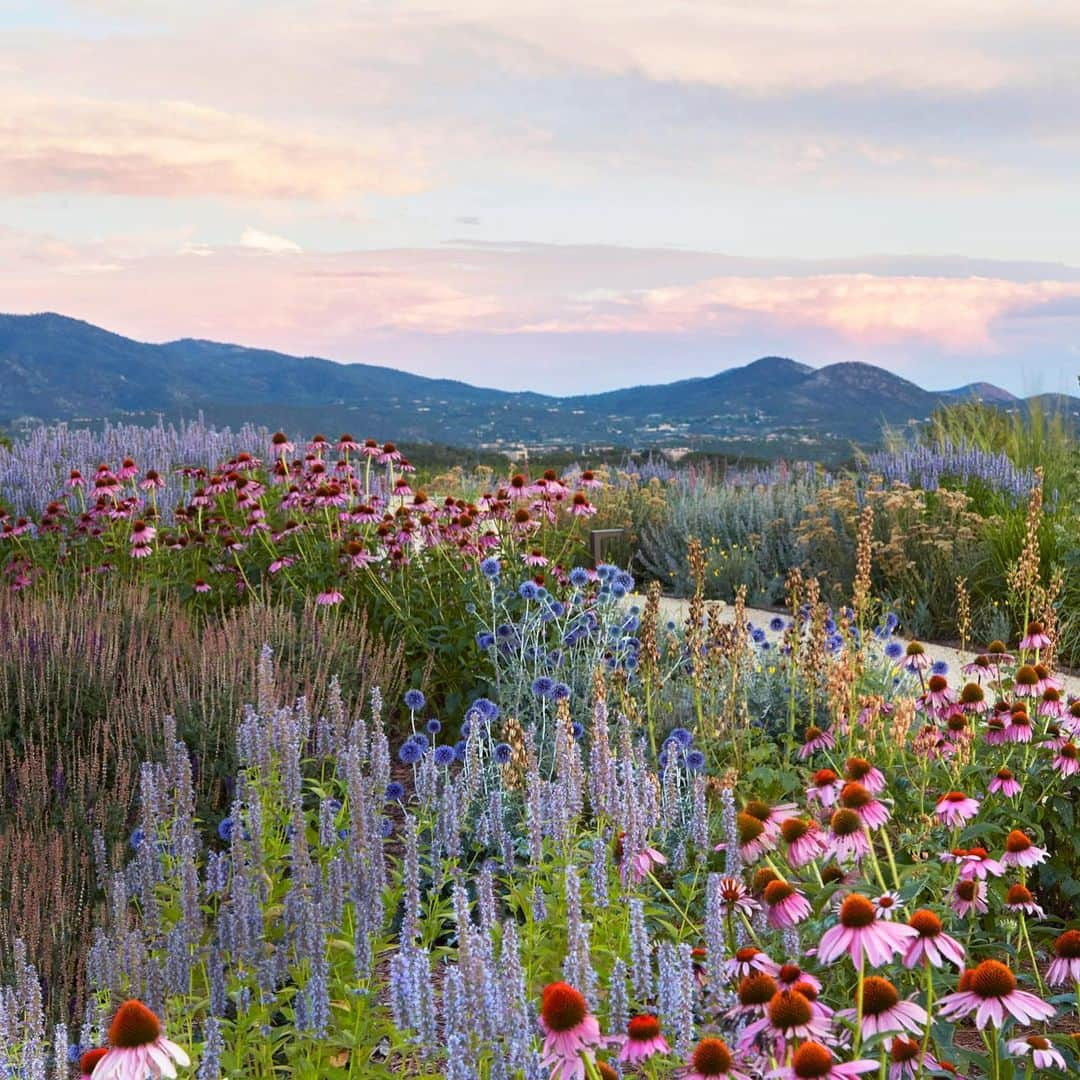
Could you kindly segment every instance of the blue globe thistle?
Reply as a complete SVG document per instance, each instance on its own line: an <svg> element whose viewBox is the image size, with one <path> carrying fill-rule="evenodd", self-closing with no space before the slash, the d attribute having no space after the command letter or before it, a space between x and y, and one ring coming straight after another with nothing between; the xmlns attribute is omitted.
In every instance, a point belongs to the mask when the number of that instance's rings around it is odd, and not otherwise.
<svg viewBox="0 0 1080 1080"><path fill-rule="evenodd" d="M693 741L693 737L690 731L684 727L676 727L669 732L668 739L673 741L678 745L685 748L690 746Z"/></svg>
<svg viewBox="0 0 1080 1080"><path fill-rule="evenodd" d="M379 825L380 833L383 838L389 838L393 832L393 822L390 818L382 817Z"/></svg>
<svg viewBox="0 0 1080 1080"><path fill-rule="evenodd" d="M145 835L144 830L140 827L136 827L129 836L129 844L134 850L138 850L145 839Z"/></svg>
<svg viewBox="0 0 1080 1080"><path fill-rule="evenodd" d="M500 708L496 703L485 697L477 698L472 704L471 708L475 709L481 713L488 722L492 722L500 716Z"/></svg>
<svg viewBox="0 0 1080 1080"><path fill-rule="evenodd" d="M575 740L580 740L584 733L584 726L579 722L572 722L571 729L572 735Z"/></svg>
<svg viewBox="0 0 1080 1080"><path fill-rule="evenodd" d="M565 606L560 600L554 600L550 606L550 611L554 617L561 618L565 613Z"/></svg>
<svg viewBox="0 0 1080 1080"><path fill-rule="evenodd" d="M403 743L398 752L398 758L403 764L410 765L414 764L422 758L424 754L424 747L410 739Z"/></svg>
<svg viewBox="0 0 1080 1080"><path fill-rule="evenodd" d="M466 754L466 747L467 745L464 739L460 739L454 746L455 759L459 762L464 761Z"/></svg>
<svg viewBox="0 0 1080 1080"><path fill-rule="evenodd" d="M341 801L334 797L330 797L324 800L324 804L327 806L329 811L335 815L341 811L343 805Z"/></svg>
<svg viewBox="0 0 1080 1080"><path fill-rule="evenodd" d="M414 688L407 691L404 696L404 703L409 710L414 712L422 710L426 703L426 698L422 691Z"/></svg>
<svg viewBox="0 0 1080 1080"><path fill-rule="evenodd" d="M441 730L441 722L436 718L431 718L426 722L425 727L427 732L432 735L438 734Z"/></svg>
<svg viewBox="0 0 1080 1080"><path fill-rule="evenodd" d="M692 771L699 771L704 768L706 759L704 753L698 749L689 749L685 756L685 763L687 768Z"/></svg>
<svg viewBox="0 0 1080 1080"><path fill-rule="evenodd" d="M485 651L489 649L495 644L495 636L489 632L482 632L476 634L476 641L477 645L481 650Z"/></svg>
<svg viewBox="0 0 1080 1080"><path fill-rule="evenodd" d="M460 733L464 739L468 739L471 734L473 726L471 720L467 719L461 724Z"/></svg>
<svg viewBox="0 0 1080 1080"><path fill-rule="evenodd" d="M433 753L433 759L436 765L445 768L452 764L455 759L455 752L453 747L445 744L436 747Z"/></svg>
<svg viewBox="0 0 1080 1080"><path fill-rule="evenodd" d="M552 699L557 701L562 700L569 699L571 695L571 690L570 686L562 682L558 682L552 687L551 694Z"/></svg>
<svg viewBox="0 0 1080 1080"><path fill-rule="evenodd" d="M766 651L770 650L773 646L770 642L766 640L760 644L760 648L762 651Z"/></svg>
<svg viewBox="0 0 1080 1080"><path fill-rule="evenodd" d="M534 581L528 580L521 583L518 589L518 593L521 598L527 601L537 600L538 594L538 588Z"/></svg>
<svg viewBox="0 0 1080 1080"><path fill-rule="evenodd" d="M826 634L833 634L837 628L837 624L833 618L829 618L824 621L823 628Z"/></svg>
<svg viewBox="0 0 1080 1080"><path fill-rule="evenodd" d="M534 696L541 698L546 698L550 696L554 688L554 682L550 677L544 676L539 676L533 682L531 686L531 690Z"/></svg>
<svg viewBox="0 0 1080 1080"><path fill-rule="evenodd" d="M658 756L658 764L661 771L665 770L667 768L670 758L669 752L663 749Z"/></svg>
<svg viewBox="0 0 1080 1080"><path fill-rule="evenodd" d="M413 733L408 740L420 746L421 750L426 751L429 745L430 740L426 732L420 731Z"/></svg>
<svg viewBox="0 0 1080 1080"><path fill-rule="evenodd" d="M477 611L476 605L472 602L468 602L465 606L465 612L471 616L476 615Z"/></svg>
<svg viewBox="0 0 1080 1080"><path fill-rule="evenodd" d="M763 643L767 640L765 631L759 628L755 628L751 633L751 638L754 643L759 645Z"/></svg>
<svg viewBox="0 0 1080 1080"><path fill-rule="evenodd" d="M616 599L622 599L627 595L627 591L624 587L617 583L612 586L610 591L612 596Z"/></svg>
<svg viewBox="0 0 1080 1080"><path fill-rule="evenodd" d="M669 632L674 632L677 627L676 621L669 619L665 624L665 629Z"/></svg>
<svg viewBox="0 0 1080 1080"><path fill-rule="evenodd" d="M503 640L507 640L511 638L515 635L515 630L512 624L506 623L497 625L495 633L497 637Z"/></svg>
<svg viewBox="0 0 1080 1080"><path fill-rule="evenodd" d="M220 821L217 827L217 834L220 839L225 842L230 842L233 835L235 825L234 820L231 816L227 816Z"/></svg>
<svg viewBox="0 0 1080 1080"><path fill-rule="evenodd" d="M387 784L385 792L385 800L389 802L397 801L403 798L405 791L404 787L399 781L392 781Z"/></svg>
<svg viewBox="0 0 1080 1080"><path fill-rule="evenodd" d="M785 620L779 616L774 616L769 623L769 629L774 632L782 632L785 628Z"/></svg>
<svg viewBox="0 0 1080 1080"><path fill-rule="evenodd" d="M622 589L626 592L632 591L635 585L635 580L632 574L627 571L619 571L614 578L614 584Z"/></svg>
<svg viewBox="0 0 1080 1080"><path fill-rule="evenodd" d="M501 564L499 559L495 557L487 557L480 564L480 569L483 575L491 580L499 577L501 570Z"/></svg>
<svg viewBox="0 0 1080 1080"><path fill-rule="evenodd" d="M949 670L949 666L947 662L943 660L937 660L931 664L931 674L941 676L947 675Z"/></svg>
<svg viewBox="0 0 1080 1080"><path fill-rule="evenodd" d="M511 760L513 753L511 746L506 743L500 743L494 748L493 755L496 762L500 764L506 764Z"/></svg>
<svg viewBox="0 0 1080 1080"><path fill-rule="evenodd" d="M589 584L590 578L586 569L581 567L576 567L571 570L569 577L570 584L576 588L584 588Z"/></svg>
<svg viewBox="0 0 1080 1080"><path fill-rule="evenodd" d="M904 655L904 647L899 641L891 641L886 646L884 650L886 656L893 660L898 659Z"/></svg>
<svg viewBox="0 0 1080 1080"><path fill-rule="evenodd" d="M632 616L639 616L641 613L641 609L639 605L635 604L636 605L631 605L628 609L628 613Z"/></svg>

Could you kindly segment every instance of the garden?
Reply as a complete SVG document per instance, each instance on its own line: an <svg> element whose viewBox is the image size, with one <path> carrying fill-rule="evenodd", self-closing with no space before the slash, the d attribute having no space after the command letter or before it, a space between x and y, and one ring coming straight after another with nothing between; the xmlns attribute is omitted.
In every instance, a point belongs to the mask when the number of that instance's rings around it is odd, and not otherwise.
<svg viewBox="0 0 1080 1080"><path fill-rule="evenodd" d="M498 1080L718 1080L1076 1076L1080 1071L1080 708L1069 673L1080 661L1080 541L1075 437L1062 421L958 405L841 471L810 465L729 466L638 458L564 468L410 465L410 451L376 439L206 428L35 429L0 451L0 762L0 1076L53 1080L399 1077ZM623 535L594 566L588 537L600 527ZM958 647L958 661L935 659L934 640Z"/></svg>

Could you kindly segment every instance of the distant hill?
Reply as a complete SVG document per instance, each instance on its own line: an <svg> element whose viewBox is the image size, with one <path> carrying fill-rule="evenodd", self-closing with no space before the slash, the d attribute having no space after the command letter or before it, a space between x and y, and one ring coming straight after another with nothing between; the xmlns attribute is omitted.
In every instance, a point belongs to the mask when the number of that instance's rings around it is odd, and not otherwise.
<svg viewBox="0 0 1080 1080"><path fill-rule="evenodd" d="M786 358L770 357L708 377L562 398L476 387L458 381L427 378L380 366L341 363L195 339L184 339L159 345L141 343L78 320L50 313L26 316L0 315L0 424L11 425L24 421L174 420L202 413L211 423L235 425L246 420L308 433L318 430L465 446L680 447L827 456L856 443L874 444L886 423L893 427L926 418L941 403L975 398L1009 407L1021 407L1019 398L981 382L946 392L931 392L872 364L842 363L816 369ZM1080 414L1080 398L1059 398L1057 403Z"/></svg>

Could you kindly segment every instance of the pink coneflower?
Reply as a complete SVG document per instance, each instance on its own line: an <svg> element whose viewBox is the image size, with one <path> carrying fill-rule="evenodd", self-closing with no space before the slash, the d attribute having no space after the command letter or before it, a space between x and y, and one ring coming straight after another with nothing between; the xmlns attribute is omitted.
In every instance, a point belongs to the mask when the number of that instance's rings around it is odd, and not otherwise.
<svg viewBox="0 0 1080 1080"><path fill-rule="evenodd" d="M1034 621L1028 624L1025 635L1020 641L1019 646L1020 650L1039 650L1047 648L1052 644L1041 623Z"/></svg>
<svg viewBox="0 0 1080 1080"><path fill-rule="evenodd" d="M1007 891L1004 905L1005 910L1015 913L1021 913L1027 916L1038 918L1044 917L1044 911L1038 904L1030 890L1023 883L1014 883Z"/></svg>
<svg viewBox="0 0 1080 1080"><path fill-rule="evenodd" d="M841 790L839 801L840 806L845 809L853 810L867 828L879 828L887 823L891 813L884 803L874 797L869 789L858 781L848 781Z"/></svg>
<svg viewBox="0 0 1080 1080"><path fill-rule="evenodd" d="M142 490L146 491L163 489L165 486L165 481L155 469L149 469L142 480L138 482L138 487Z"/></svg>
<svg viewBox="0 0 1080 1080"><path fill-rule="evenodd" d="M137 475L138 469L133 459L129 458L124 458L120 468L117 472L117 478L121 480L127 480L132 478Z"/></svg>
<svg viewBox="0 0 1080 1080"><path fill-rule="evenodd" d="M863 982L863 1002L862 1039L868 1039L877 1036L903 1032L920 1033L927 1023L928 1015L922 1007L910 1001L902 1000L897 990L888 979L878 976L869 976ZM844 1010L837 1014L841 1018L852 1020L856 1019L856 1010Z"/></svg>
<svg viewBox="0 0 1080 1080"><path fill-rule="evenodd" d="M920 673L928 669L931 665L930 658L926 655L924 646L916 641L910 641L905 650L905 658L902 664L903 668L912 673Z"/></svg>
<svg viewBox="0 0 1080 1080"><path fill-rule="evenodd" d="M97 1048L85 1052L79 1057L80 1080L90 1080L96 1066L108 1053L108 1048Z"/></svg>
<svg viewBox="0 0 1080 1080"><path fill-rule="evenodd" d="M813 990L815 994L820 993L821 983L818 978L802 970L799 965L792 963L781 965L776 976L778 984L781 989L789 989L797 987L800 983L804 984L809 987Z"/></svg>
<svg viewBox="0 0 1080 1080"><path fill-rule="evenodd" d="M782 823L787 817L796 812L798 808L795 804L780 804L772 806L760 799L750 799L744 807L745 812L758 819L763 825L767 834L775 841L779 838Z"/></svg>
<svg viewBox="0 0 1080 1080"><path fill-rule="evenodd" d="M1009 719L1004 731L1004 740L1008 743L1026 744L1032 742L1033 732L1032 722L1025 708L1021 705L1012 709Z"/></svg>
<svg viewBox="0 0 1080 1080"><path fill-rule="evenodd" d="M1035 845L1025 833L1020 830L1014 829L1007 836L1005 848L1001 861L1006 866L1029 868L1045 860L1048 856L1048 851Z"/></svg>
<svg viewBox="0 0 1080 1080"><path fill-rule="evenodd" d="M1080 770L1080 753L1076 744L1070 740L1064 743L1053 760L1053 767L1064 777L1075 776Z"/></svg>
<svg viewBox="0 0 1080 1080"><path fill-rule="evenodd" d="M692 1055L686 1070L682 1075L682 1080L750 1080L746 1074L734 1068L735 1059L726 1043L718 1038L705 1038L699 1042Z"/></svg>
<svg viewBox="0 0 1080 1080"><path fill-rule="evenodd" d="M745 977L740 981L737 990L738 1003L733 1011L738 1018L759 1018L764 1016L769 1003L778 991L777 983L771 975L760 972Z"/></svg>
<svg viewBox="0 0 1080 1080"><path fill-rule="evenodd" d="M946 995L938 1001L938 1011L943 1018L954 1019L974 1015L975 1026L982 1030L989 1024L1000 1029L1009 1015L1024 1025L1051 1019L1055 1014L1056 1009L1030 992L1018 990L1016 977L1007 966L997 960L984 960L976 968L965 971L961 977L957 992Z"/></svg>
<svg viewBox="0 0 1080 1080"><path fill-rule="evenodd" d="M768 925L777 929L784 929L794 927L809 917L812 911L811 906L804 895L788 882L781 880L774 880L767 885L762 896L767 907L767 917Z"/></svg>
<svg viewBox="0 0 1080 1080"><path fill-rule="evenodd" d="M764 952L752 946L746 946L738 950L732 958L725 963L725 974L730 979L742 979L758 973L774 977L780 972L780 966Z"/></svg>
<svg viewBox="0 0 1080 1080"><path fill-rule="evenodd" d="M1006 767L1001 767L990 782L988 789L990 793L1000 793L1010 798L1020 793L1021 785L1015 778L1011 770Z"/></svg>
<svg viewBox="0 0 1080 1080"><path fill-rule="evenodd" d="M1047 972L1047 982L1051 986L1080 983L1080 930L1066 930L1055 940L1053 948L1055 957Z"/></svg>
<svg viewBox="0 0 1080 1080"><path fill-rule="evenodd" d="M574 516L579 517L583 517L595 515L597 511L596 507L591 504L586 495L582 492L577 492L572 499L570 509L570 513Z"/></svg>
<svg viewBox="0 0 1080 1080"><path fill-rule="evenodd" d="M759 904L750 894L745 884L741 879L729 876L719 878L717 893L717 898L719 902L719 913L725 917L740 913L750 916L759 908Z"/></svg>
<svg viewBox="0 0 1080 1080"><path fill-rule="evenodd" d="M846 808L841 808L834 811L830 819L830 829L827 841L828 854L838 861L857 861L870 851L870 842L863 823L857 812Z"/></svg>
<svg viewBox="0 0 1080 1080"><path fill-rule="evenodd" d="M523 555L522 558L525 565L532 567L542 567L547 566L549 561L539 549L533 549Z"/></svg>
<svg viewBox="0 0 1080 1080"><path fill-rule="evenodd" d="M973 879L985 880L990 876L999 877L1005 873L1005 866L998 860L991 857L986 849L981 847L975 847L968 849L958 849L954 854L955 860L959 865L959 878L964 879Z"/></svg>
<svg viewBox="0 0 1080 1080"><path fill-rule="evenodd" d="M67 486L72 489L77 489L85 486L85 482L81 472L77 469L72 469L69 473L69 477L67 481Z"/></svg>
<svg viewBox="0 0 1080 1080"><path fill-rule="evenodd" d="M919 909L910 916L908 924L917 935L907 947L903 957L903 966L909 969L928 961L933 967L942 967L947 960L962 968L964 961L964 950L960 943L944 932L941 920L935 913L927 909Z"/></svg>
<svg viewBox="0 0 1080 1080"><path fill-rule="evenodd" d="M588 489L596 489L600 488L604 485L601 480L597 478L594 472L590 470L586 470L582 472L579 483L581 487Z"/></svg>
<svg viewBox="0 0 1080 1080"><path fill-rule="evenodd" d="M279 458L285 455L292 454L295 449L295 445L290 441L285 433L279 431L272 436L270 442L271 449L274 456Z"/></svg>
<svg viewBox="0 0 1080 1080"><path fill-rule="evenodd" d="M776 848L776 840L766 829L765 824L758 818L746 812L740 812L736 819L740 853L744 862L749 863L757 862L764 854Z"/></svg>
<svg viewBox="0 0 1080 1080"><path fill-rule="evenodd" d="M977 816L980 804L977 800L973 799L958 791L952 791L947 793L939 799L935 807L935 814L942 823L951 828L959 827Z"/></svg>
<svg viewBox="0 0 1080 1080"><path fill-rule="evenodd" d="M144 546L149 545L156 535L156 529L145 521L138 520L133 523L129 541L132 546Z"/></svg>
<svg viewBox="0 0 1080 1080"><path fill-rule="evenodd" d="M750 1048L763 1034L773 1041L779 1040L786 1042L796 1039L828 1039L830 1032L830 1020L815 1008L810 998L798 989L779 989L770 1000L762 1017L746 1027L739 1039L739 1047L743 1050Z"/></svg>
<svg viewBox="0 0 1080 1080"><path fill-rule="evenodd" d="M844 783L832 769L825 768L817 771L806 789L807 802L818 801L825 807L831 807L835 804Z"/></svg>
<svg viewBox="0 0 1080 1080"><path fill-rule="evenodd" d="M984 914L989 910L986 901L986 887L985 883L976 879L961 879L955 884L950 902L950 907L960 918L966 918L973 912L979 915Z"/></svg>
<svg viewBox="0 0 1080 1080"><path fill-rule="evenodd" d="M649 847L645 847L635 853L627 860L620 862L620 869L625 883L627 873L633 882L639 883L647 878L655 866L666 865L668 860L661 852Z"/></svg>
<svg viewBox="0 0 1080 1080"><path fill-rule="evenodd" d="M590 1015L584 997L575 989L563 981L547 985L542 992L540 1023L545 1035L541 1055L542 1065L552 1070L552 1080L586 1080L585 1058L593 1060L595 1049L604 1043L596 1018Z"/></svg>
<svg viewBox="0 0 1080 1080"><path fill-rule="evenodd" d="M986 728L985 741L987 745L994 746L1003 745L1006 741L1006 721L1000 713L996 713L987 720Z"/></svg>
<svg viewBox="0 0 1080 1080"><path fill-rule="evenodd" d="M284 556L274 560L269 565L268 569L271 574L276 574L283 569L286 569L295 562L295 558L291 556Z"/></svg>
<svg viewBox="0 0 1080 1080"><path fill-rule="evenodd" d="M909 943L918 936L918 932L911 926L878 919L874 904L864 896L853 893L846 897L840 907L838 924L825 932L821 939L818 950L818 960L829 965L846 952L858 969L862 965L864 955L874 967L888 962L893 954L903 952Z"/></svg>
<svg viewBox="0 0 1080 1080"><path fill-rule="evenodd" d="M351 434L343 433L339 438L337 442L337 451L340 453L356 453L361 450L361 446L356 441Z"/></svg>
<svg viewBox="0 0 1080 1080"><path fill-rule="evenodd" d="M661 1033L660 1021L654 1016L646 1014L635 1016L629 1021L626 1038L618 1055L618 1061L626 1063L637 1064L655 1055L670 1052L670 1048Z"/></svg>
<svg viewBox="0 0 1080 1080"><path fill-rule="evenodd" d="M961 690L958 702L965 714L983 714L991 707L986 700L984 691L978 683L969 682Z"/></svg>
<svg viewBox="0 0 1080 1080"><path fill-rule="evenodd" d="M780 828L781 837L788 845L787 859L794 870L801 868L827 852L828 844L823 831L815 820L796 817L789 817L782 822Z"/></svg>
<svg viewBox="0 0 1080 1080"><path fill-rule="evenodd" d="M1014 675L1013 690L1016 697L1035 696L1042 692L1038 690L1039 678L1034 666L1025 664L1019 667Z"/></svg>
<svg viewBox="0 0 1080 1080"><path fill-rule="evenodd" d="M849 757L845 763L845 780L861 783L865 787L873 794L879 794L885 790L887 785L886 780L882 772L866 759L859 757Z"/></svg>
<svg viewBox="0 0 1080 1080"><path fill-rule="evenodd" d="M193 585L193 588L196 593L204 594L211 591L211 586L202 578L196 578Z"/></svg>
<svg viewBox="0 0 1080 1080"><path fill-rule="evenodd" d="M1040 662L1035 664L1034 667L1039 680L1037 684L1037 692L1042 695L1048 689L1053 689L1061 692L1064 688L1064 684L1061 678L1055 675L1045 664Z"/></svg>
<svg viewBox="0 0 1080 1080"><path fill-rule="evenodd" d="M155 1014L140 1001L130 999L120 1006L115 1015L108 1033L109 1048L93 1069L94 1080L144 1080L148 1077L176 1077L174 1062L185 1067L190 1065L190 1059L181 1047L165 1038L160 1022Z"/></svg>
<svg viewBox="0 0 1080 1080"><path fill-rule="evenodd" d="M1048 686L1042 693L1037 712L1039 716L1055 719L1060 719L1066 715L1066 707L1059 690Z"/></svg>
<svg viewBox="0 0 1080 1080"><path fill-rule="evenodd" d="M917 699L917 706L924 710L942 710L957 701L957 694L949 687L947 679L943 676L934 674L930 677L927 683L927 692Z"/></svg>
<svg viewBox="0 0 1080 1080"><path fill-rule="evenodd" d="M1032 1062L1036 1069L1058 1069L1064 1071L1067 1067L1065 1059L1051 1044L1045 1037L1034 1034L1011 1040L1006 1045L1009 1053L1019 1057L1031 1054Z"/></svg>
<svg viewBox="0 0 1080 1080"><path fill-rule="evenodd" d="M896 892L885 892L872 899L876 912L877 918L892 921L900 914L900 895Z"/></svg>
<svg viewBox="0 0 1080 1080"><path fill-rule="evenodd" d="M766 1074L772 1080L845 1080L878 1069L878 1061L868 1060L859 1060L847 1063L836 1062L832 1050L817 1041L807 1041L798 1047L792 1056L790 1065L783 1066Z"/></svg>
<svg viewBox="0 0 1080 1080"><path fill-rule="evenodd" d="M985 677L990 680L997 679L997 667L986 654L979 654L971 661L963 665L961 670L964 675L973 675L981 679Z"/></svg>
<svg viewBox="0 0 1080 1080"><path fill-rule="evenodd" d="M939 1064L927 1050L924 1056L920 1042L897 1035L893 1040L889 1049L889 1064L888 1080L914 1080L923 1074L924 1070L932 1072L938 1070Z"/></svg>
<svg viewBox="0 0 1080 1080"><path fill-rule="evenodd" d="M832 750L835 745L835 740L831 731L822 729L814 725L809 725L805 731L803 744L799 751L800 760L806 760L819 750Z"/></svg>
<svg viewBox="0 0 1080 1080"><path fill-rule="evenodd" d="M316 604L320 606L333 606L342 602L344 598L343 594L339 591L335 589L329 589L319 593L316 598Z"/></svg>
<svg viewBox="0 0 1080 1080"><path fill-rule="evenodd" d="M987 646L986 651L987 658L993 663L999 665L1010 665L1015 662L1015 657L1008 652L1006 645L1001 641L996 639Z"/></svg>

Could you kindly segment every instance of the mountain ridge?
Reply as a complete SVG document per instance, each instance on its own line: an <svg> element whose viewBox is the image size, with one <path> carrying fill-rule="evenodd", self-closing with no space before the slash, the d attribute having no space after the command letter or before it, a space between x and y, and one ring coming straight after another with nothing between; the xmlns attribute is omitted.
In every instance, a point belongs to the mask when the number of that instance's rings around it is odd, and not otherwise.
<svg viewBox="0 0 1080 1080"><path fill-rule="evenodd" d="M164 417L172 421L201 413L212 423L235 424L244 420L307 431L330 427L404 440L490 447L508 446L714 447L754 443L804 447L873 445L884 426L923 420L940 404L977 398L1004 407L1023 407L1023 401L989 383L974 383L948 391L929 391L872 363L842 362L815 368L786 357L768 356L711 375L587 394L553 396L531 391L507 391L405 372L381 365L335 361L189 337L158 344L136 341L82 320L48 312L31 315L0 315L0 423L11 424L26 417L45 422ZM1080 399L1061 398L1066 407L1080 415Z"/></svg>

